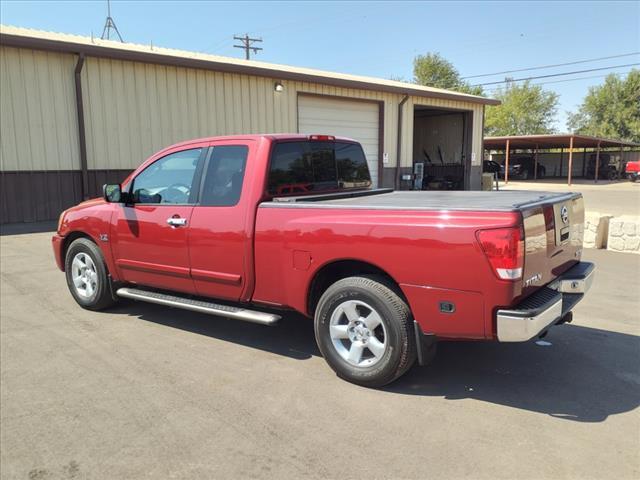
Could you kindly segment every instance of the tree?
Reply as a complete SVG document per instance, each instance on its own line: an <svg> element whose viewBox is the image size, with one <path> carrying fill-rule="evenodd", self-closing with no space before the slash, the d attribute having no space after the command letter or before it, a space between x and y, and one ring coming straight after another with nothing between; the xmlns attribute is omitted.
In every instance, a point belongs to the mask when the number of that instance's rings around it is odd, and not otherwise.
<svg viewBox="0 0 640 480"><path fill-rule="evenodd" d="M503 88L499 88L492 97L502 101L501 105L487 107L485 115L485 134L491 136L525 135L553 133L555 130L553 126L558 105L558 94L550 91L546 91L540 86L531 84L527 81L521 84L509 83Z"/></svg>
<svg viewBox="0 0 640 480"><path fill-rule="evenodd" d="M411 82L401 75L391 75L389 78L389 80L400 82L409 83Z"/></svg>
<svg viewBox="0 0 640 480"><path fill-rule="evenodd" d="M623 79L614 74L608 75L602 85L590 87L587 95L576 113L569 115L568 125L574 133L640 142L640 70L634 69Z"/></svg>
<svg viewBox="0 0 640 480"><path fill-rule="evenodd" d="M428 53L425 55L419 55L414 58L414 82L421 85L451 90L476 95L483 95L482 87L478 86L471 86L469 83L462 80L458 71L452 64L438 53Z"/></svg>

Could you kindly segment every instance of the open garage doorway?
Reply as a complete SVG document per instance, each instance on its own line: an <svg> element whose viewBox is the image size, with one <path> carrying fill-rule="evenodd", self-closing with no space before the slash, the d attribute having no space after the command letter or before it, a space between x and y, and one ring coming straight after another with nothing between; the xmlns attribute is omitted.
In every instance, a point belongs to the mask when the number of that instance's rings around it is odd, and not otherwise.
<svg viewBox="0 0 640 480"><path fill-rule="evenodd" d="M472 124L472 112L442 109L416 105L414 109L413 154L414 181L413 188L417 190L468 190L470 176Z"/></svg>

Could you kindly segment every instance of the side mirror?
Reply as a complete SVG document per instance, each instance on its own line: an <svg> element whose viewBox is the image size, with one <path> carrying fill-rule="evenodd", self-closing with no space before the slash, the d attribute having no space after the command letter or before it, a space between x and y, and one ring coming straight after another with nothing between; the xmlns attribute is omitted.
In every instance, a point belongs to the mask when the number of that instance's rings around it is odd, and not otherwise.
<svg viewBox="0 0 640 480"><path fill-rule="evenodd" d="M103 197L106 202L111 203L123 203L123 196L120 184L105 184L103 187Z"/></svg>

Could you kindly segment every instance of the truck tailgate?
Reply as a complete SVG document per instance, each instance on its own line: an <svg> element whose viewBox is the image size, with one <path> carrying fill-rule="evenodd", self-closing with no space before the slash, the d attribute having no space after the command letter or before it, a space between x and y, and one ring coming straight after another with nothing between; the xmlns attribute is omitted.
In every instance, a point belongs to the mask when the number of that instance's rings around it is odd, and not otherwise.
<svg viewBox="0 0 640 480"><path fill-rule="evenodd" d="M580 259L582 251L584 220L584 203L581 194L551 198L546 201L528 206L523 204L522 213L524 222L525 250L521 298L529 295L542 286L547 284L576 264Z"/></svg>

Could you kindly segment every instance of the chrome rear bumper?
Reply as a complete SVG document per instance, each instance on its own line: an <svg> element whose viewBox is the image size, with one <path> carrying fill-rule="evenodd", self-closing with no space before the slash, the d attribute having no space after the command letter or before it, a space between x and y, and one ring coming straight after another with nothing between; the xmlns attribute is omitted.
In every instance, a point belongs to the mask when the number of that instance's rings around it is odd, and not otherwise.
<svg viewBox="0 0 640 480"><path fill-rule="evenodd" d="M497 337L500 342L521 342L529 340L539 335L558 322L579 302L590 288L593 282L595 267L593 263L587 262L580 262L548 285L542 288L512 309L502 309L497 311Z"/></svg>

